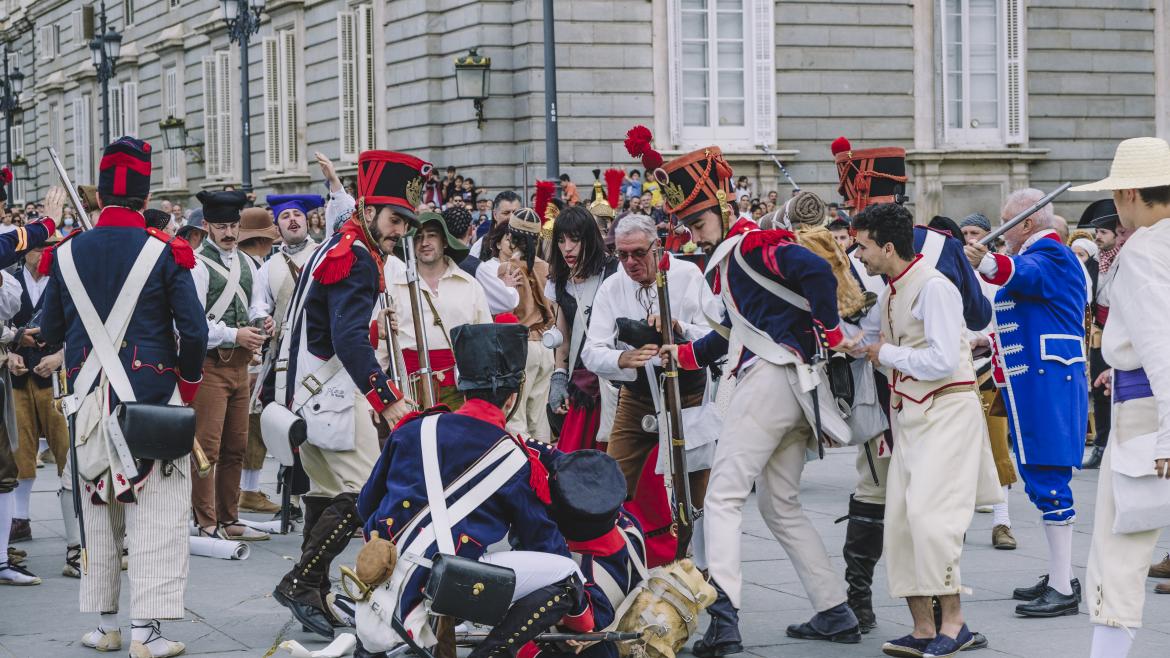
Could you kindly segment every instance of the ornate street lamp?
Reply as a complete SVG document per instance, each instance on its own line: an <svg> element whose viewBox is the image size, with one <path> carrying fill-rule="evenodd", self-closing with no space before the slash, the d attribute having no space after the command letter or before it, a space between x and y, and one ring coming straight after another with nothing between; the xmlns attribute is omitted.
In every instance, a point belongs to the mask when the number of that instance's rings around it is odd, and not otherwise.
<svg viewBox="0 0 1170 658"><path fill-rule="evenodd" d="M230 41L238 43L240 51L240 100L242 120L241 179L242 192L248 193L252 192L250 115L249 90L249 53L248 49L250 37L260 30L260 17L264 7L264 0L220 0L222 16L227 26Z"/></svg>
<svg viewBox="0 0 1170 658"><path fill-rule="evenodd" d="M12 128L14 124L13 116L19 109L19 96L23 89L24 74L16 67L9 71L9 51L6 42L3 47L3 79L0 79L0 109L3 113L5 120L5 162L14 165L18 164L12 156ZM10 181L7 185L7 195L9 200L13 200L13 185Z"/></svg>
<svg viewBox="0 0 1170 658"><path fill-rule="evenodd" d="M122 35L111 26L107 26L107 18L104 0L100 4L99 15L99 29L88 45L91 52L91 60L97 72L97 76L101 85L102 103L102 147L110 143L109 90L109 82L114 76L116 72L116 64L120 54Z"/></svg>
<svg viewBox="0 0 1170 658"><path fill-rule="evenodd" d="M491 61L489 57L479 55L476 48L472 48L466 56L455 58L457 97L463 99L473 99L477 120L477 127L482 128L484 121L483 104L490 94L490 77Z"/></svg>
<svg viewBox="0 0 1170 658"><path fill-rule="evenodd" d="M187 129L183 118L177 118L173 116L169 116L158 124L163 137L164 149L169 150L180 149L186 151L191 159L195 162L203 162L202 142L189 142Z"/></svg>

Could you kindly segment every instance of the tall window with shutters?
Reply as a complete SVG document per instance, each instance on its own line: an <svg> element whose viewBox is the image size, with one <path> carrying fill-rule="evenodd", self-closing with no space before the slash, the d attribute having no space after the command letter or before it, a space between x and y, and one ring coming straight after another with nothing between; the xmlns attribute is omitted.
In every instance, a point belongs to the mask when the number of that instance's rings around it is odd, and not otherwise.
<svg viewBox="0 0 1170 658"><path fill-rule="evenodd" d="M940 41L942 48L942 86L943 142L949 146L968 147L995 147L1026 143L1026 118L1025 43L1026 27L1024 0L940 0Z"/></svg>
<svg viewBox="0 0 1170 658"><path fill-rule="evenodd" d="M338 13L339 96L340 148L342 160L355 161L361 151L376 148L378 143L378 115L375 109L377 94L377 52L379 33L374 16L374 7L368 3L354 7L352 11Z"/></svg>
<svg viewBox="0 0 1170 658"><path fill-rule="evenodd" d="M232 178L235 171L234 163L235 147L233 141L234 124L233 119L233 92L232 77L233 69L228 51L224 50L202 59L203 81L205 148L205 163L207 177L225 179Z"/></svg>
<svg viewBox="0 0 1170 658"><path fill-rule="evenodd" d="M111 140L126 135L138 137L138 104L137 83L133 81L125 81L120 83L115 82L109 89L110 99Z"/></svg>
<svg viewBox="0 0 1170 658"><path fill-rule="evenodd" d="M93 174L93 162L94 150L91 131L92 103L90 94L84 93L73 99L72 103L73 171L75 175L74 184L95 184L96 180Z"/></svg>
<svg viewBox="0 0 1170 658"><path fill-rule="evenodd" d="M774 2L770 0L668 0L670 122L672 142L685 146L715 141L736 148L752 148L760 144L773 144L776 139Z"/></svg>
<svg viewBox="0 0 1170 658"><path fill-rule="evenodd" d="M266 169L276 172L304 171L307 167L302 161L302 137L300 101L297 91L300 53L298 49L296 34L293 29L276 31L275 36L264 38L263 45L265 130Z"/></svg>
<svg viewBox="0 0 1170 658"><path fill-rule="evenodd" d="M171 67L163 70L162 81L162 114L164 118L171 117L181 118L183 105L181 101L181 87L177 68ZM185 153L183 149L165 149L163 157L163 173L164 185L169 188L180 188L185 186L186 172L186 164Z"/></svg>

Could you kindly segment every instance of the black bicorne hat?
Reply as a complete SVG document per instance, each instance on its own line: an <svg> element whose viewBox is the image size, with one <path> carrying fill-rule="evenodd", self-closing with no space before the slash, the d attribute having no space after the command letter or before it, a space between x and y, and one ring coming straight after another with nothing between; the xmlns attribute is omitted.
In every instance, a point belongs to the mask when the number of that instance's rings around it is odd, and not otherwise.
<svg viewBox="0 0 1170 658"><path fill-rule="evenodd" d="M524 375L528 348L528 329L524 325L512 323L497 323L493 324L465 324L454 327L451 331L451 342L456 364L458 390L485 389L491 390L504 389L518 391Z"/></svg>
<svg viewBox="0 0 1170 658"><path fill-rule="evenodd" d="M586 449L572 452L558 458L549 475L549 484L551 499L550 514L567 540L580 542L593 540L603 536L615 527L619 511L626 496L626 481L616 461L604 452Z"/></svg>
<svg viewBox="0 0 1170 658"><path fill-rule="evenodd" d="M1113 199L1108 198L1092 202L1085 210L1077 224L1076 228L1099 228L1116 232L1119 219L1116 207Z"/></svg>

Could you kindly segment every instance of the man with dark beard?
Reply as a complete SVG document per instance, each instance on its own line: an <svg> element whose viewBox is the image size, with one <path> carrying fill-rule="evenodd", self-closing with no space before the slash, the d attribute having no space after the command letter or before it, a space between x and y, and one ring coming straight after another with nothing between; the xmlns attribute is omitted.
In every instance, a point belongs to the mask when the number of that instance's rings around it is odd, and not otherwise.
<svg viewBox="0 0 1170 658"><path fill-rule="evenodd" d="M422 184L433 165L408 155L386 151L367 151L359 155L356 209L326 157L316 154L330 187L329 219L346 217L338 228L308 260L293 292L276 367L276 402L303 416L307 427L307 441L299 447L301 460L313 486L303 498L305 523L301 558L277 586L273 596L311 631L332 638L336 622L324 600L329 588L329 571L332 560L344 550L360 523L355 500L379 456L377 434L370 417L376 413L393 427L409 410L409 403L380 368L370 336L376 301L385 288L382 262L416 220L415 209L421 201Z"/></svg>

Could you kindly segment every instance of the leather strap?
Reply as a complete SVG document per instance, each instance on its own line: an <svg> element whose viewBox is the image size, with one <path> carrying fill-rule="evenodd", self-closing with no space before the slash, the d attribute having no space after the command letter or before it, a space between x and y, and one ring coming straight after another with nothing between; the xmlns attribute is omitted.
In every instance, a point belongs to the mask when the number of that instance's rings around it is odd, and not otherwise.
<svg viewBox="0 0 1170 658"><path fill-rule="evenodd" d="M945 245L946 237L940 233L932 230L928 230L927 235L920 253L925 264L933 268L937 268L943 249Z"/></svg>
<svg viewBox="0 0 1170 658"><path fill-rule="evenodd" d="M583 346L583 337L587 327L588 320L585 316L584 310L586 306L584 299L577 299L576 310L569 349L567 370L570 374L575 368L579 354ZM595 301L596 295L605 276L604 269L596 275L592 286L592 290L582 297L588 296L590 309Z"/></svg>
<svg viewBox="0 0 1170 658"><path fill-rule="evenodd" d="M432 414L422 419L421 434L421 453L424 470L424 476L432 521L432 525L439 551L445 554L453 555L455 551L450 522L437 454L437 426L439 414Z"/></svg>
<svg viewBox="0 0 1170 658"><path fill-rule="evenodd" d="M213 321L220 320L234 299L238 299L247 310L249 306L249 300L240 286L241 268L241 261L246 257L241 253L237 253L233 259L230 269L226 269L221 265L200 252L197 256L210 270L213 270L226 280L224 289L211 308L206 311L208 320Z"/></svg>

